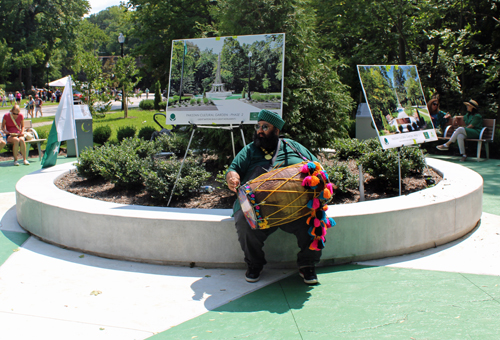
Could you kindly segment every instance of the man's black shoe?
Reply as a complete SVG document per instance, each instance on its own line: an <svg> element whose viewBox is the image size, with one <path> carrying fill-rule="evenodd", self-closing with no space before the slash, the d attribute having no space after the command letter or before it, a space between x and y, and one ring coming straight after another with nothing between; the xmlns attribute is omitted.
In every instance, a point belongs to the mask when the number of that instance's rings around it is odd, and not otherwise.
<svg viewBox="0 0 500 340"><path fill-rule="evenodd" d="M304 267L299 269L299 275L303 278L305 283L311 285L317 284L318 280L317 276L315 272L315 267L313 266L307 266L309 267Z"/></svg>
<svg viewBox="0 0 500 340"><path fill-rule="evenodd" d="M259 281L260 277L260 273L262 270L262 268L256 267L248 267L247 272L246 270L245 278L247 282L255 282Z"/></svg>

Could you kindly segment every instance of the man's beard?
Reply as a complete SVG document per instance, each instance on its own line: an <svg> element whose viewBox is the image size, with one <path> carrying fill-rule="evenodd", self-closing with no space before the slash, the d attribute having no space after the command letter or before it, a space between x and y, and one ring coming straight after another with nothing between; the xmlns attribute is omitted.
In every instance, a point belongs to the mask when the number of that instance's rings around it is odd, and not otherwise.
<svg viewBox="0 0 500 340"><path fill-rule="evenodd" d="M253 140L255 145L260 148L261 147L270 152L275 151L279 140L279 135L274 131L268 136L265 135L261 137L259 137L257 131L254 134Z"/></svg>

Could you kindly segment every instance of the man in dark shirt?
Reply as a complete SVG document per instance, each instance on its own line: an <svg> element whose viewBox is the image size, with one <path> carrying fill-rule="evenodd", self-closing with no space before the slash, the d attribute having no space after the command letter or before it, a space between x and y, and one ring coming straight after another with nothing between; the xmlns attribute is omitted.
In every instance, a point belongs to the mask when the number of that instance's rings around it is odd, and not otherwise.
<svg viewBox="0 0 500 340"><path fill-rule="evenodd" d="M280 131L285 123L279 115L271 111L261 110L258 116L258 122L255 128L254 141L241 150L231 164L226 175L226 179L229 189L236 192L239 186L252 179L253 170L257 167L268 165L277 150L275 163L283 167L303 162L302 158L291 148L290 144L305 157L312 161L318 161L316 157L302 145L292 140L286 140L286 143L281 143L277 151ZM296 236L300 250L297 256L297 262L299 269L299 274L303 277L305 284L317 284L318 280L315 271L315 264L319 262L321 255L321 250L310 250L311 236L308 232L309 227L306 222L307 216L286 224L265 229L252 229L246 220L240 206L239 200L236 200L234 207L234 218L239 241L245 256L245 261L247 265L246 278L247 282L257 282L260 278L260 274L266 262L263 249L264 243L268 236L279 228Z"/></svg>

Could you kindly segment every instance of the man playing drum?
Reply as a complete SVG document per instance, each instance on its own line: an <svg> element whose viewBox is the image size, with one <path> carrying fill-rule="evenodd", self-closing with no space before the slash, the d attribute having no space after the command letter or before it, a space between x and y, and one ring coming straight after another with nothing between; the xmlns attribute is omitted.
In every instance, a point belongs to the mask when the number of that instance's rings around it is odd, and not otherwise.
<svg viewBox="0 0 500 340"><path fill-rule="evenodd" d="M311 161L319 161L312 153L299 143L287 139L285 143L280 142L278 153L274 155L278 147L279 133L285 123L279 115L269 110L261 110L258 116L258 123L256 124L253 142L249 144L240 151L231 164L226 175L226 179L229 189L236 192L239 186L258 176L254 170L258 167L269 165L271 160L275 158L273 165L284 167L299 163L304 161L296 151ZM246 281L255 283L259 280L261 271L266 263L263 247L267 237L279 228L296 236L300 250L297 255L297 262L300 274L306 284L317 284L318 280L315 271L315 264L319 262L321 255L321 250L311 250L309 247L311 243L311 236L308 232L309 228L306 222L307 216L288 223L266 229L252 229L246 219L241 209L240 203L237 199L233 208L236 228L240 244L245 256L244 260L247 264Z"/></svg>

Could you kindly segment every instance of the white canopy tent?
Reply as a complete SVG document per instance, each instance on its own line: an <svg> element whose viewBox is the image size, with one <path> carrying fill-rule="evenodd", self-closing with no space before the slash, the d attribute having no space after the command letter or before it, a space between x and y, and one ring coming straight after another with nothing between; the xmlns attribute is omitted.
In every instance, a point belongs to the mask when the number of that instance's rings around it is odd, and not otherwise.
<svg viewBox="0 0 500 340"><path fill-rule="evenodd" d="M67 76L53 81L48 84L50 86L60 87L64 87L66 85L67 81L67 80L69 76ZM72 82L72 86L74 86L75 85L73 81Z"/></svg>

